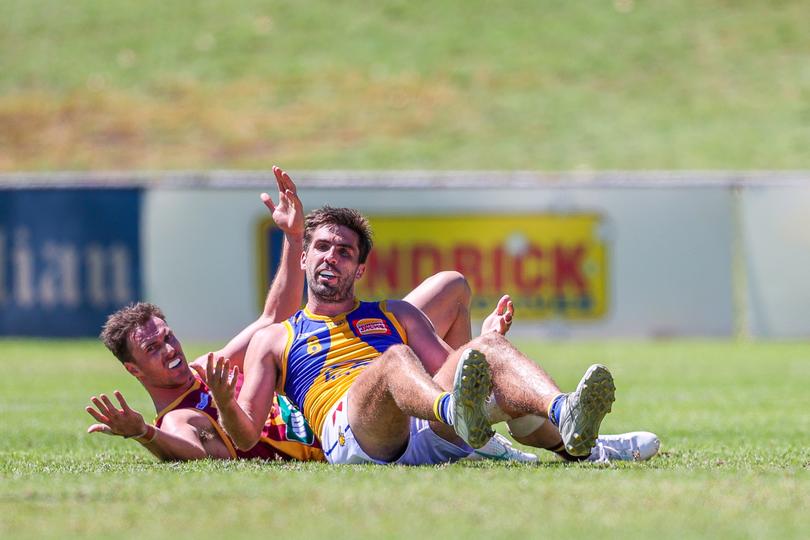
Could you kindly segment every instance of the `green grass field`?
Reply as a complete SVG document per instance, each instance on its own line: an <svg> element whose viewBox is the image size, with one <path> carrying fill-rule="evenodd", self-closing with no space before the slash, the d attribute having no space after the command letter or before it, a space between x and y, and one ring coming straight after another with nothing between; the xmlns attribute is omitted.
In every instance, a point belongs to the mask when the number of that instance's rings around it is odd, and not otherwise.
<svg viewBox="0 0 810 540"><path fill-rule="evenodd" d="M662 0L463 2L231 0L113 1L0 0L0 171L41 170L268 168L273 162L294 169L501 169L558 170L653 169L810 169L810 32L806 31L810 10L805 0ZM662 454L648 463L565 464L543 453L539 466L465 462L444 467L399 468L246 462L158 463L135 442L84 433L92 420L83 410L91 395L119 389L149 418L152 405L136 381L95 341L0 341L0 538L116 538L411 538L808 538L810 526L810 343L647 342L522 343L568 389L591 362L607 362L617 378L617 402L602 431L652 430L662 437ZM188 356L206 351L206 344L193 344Z"/></svg>
<svg viewBox="0 0 810 540"><path fill-rule="evenodd" d="M268 168L273 162L294 169L526 169L530 170L677 169L810 169L810 91L808 9L806 0L680 0L484 1L407 2L219 0L109 0L0 0L0 170Z"/></svg>
<svg viewBox="0 0 810 540"><path fill-rule="evenodd" d="M604 433L646 428L662 436L662 454L649 462L610 465L564 464L545 454L539 466L470 463L441 467L408 468L238 462L157 463L134 442L83 433L91 420L82 409L92 394L120 389L134 407L151 416L151 405L141 387L94 341L1 341L0 350L6 375L0 380L0 538L82 537L141 538L371 537L616 538L806 538L810 527L810 413L810 343L610 342L544 344L524 342L520 345L546 366L563 388L570 388L590 362L601 361L611 366L617 381L617 402L604 424ZM188 355L205 352L204 343L186 347Z"/></svg>

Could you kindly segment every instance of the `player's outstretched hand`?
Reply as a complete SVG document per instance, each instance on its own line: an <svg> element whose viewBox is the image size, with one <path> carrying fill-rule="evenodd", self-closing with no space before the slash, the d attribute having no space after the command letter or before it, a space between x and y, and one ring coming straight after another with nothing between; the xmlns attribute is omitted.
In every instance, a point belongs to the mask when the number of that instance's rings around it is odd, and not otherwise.
<svg viewBox="0 0 810 540"><path fill-rule="evenodd" d="M495 309L483 322L481 334L494 331L506 335L512 324L514 315L514 306L509 295L503 295L499 301Z"/></svg>
<svg viewBox="0 0 810 540"><path fill-rule="evenodd" d="M200 376L206 383L209 388L218 408L225 404L230 402L235 399L235 390L239 372L239 367L235 366L231 369L230 360L220 356L215 362L214 357L214 353L209 353L208 356L205 371L199 365L191 364L191 366Z"/></svg>
<svg viewBox="0 0 810 540"><path fill-rule="evenodd" d="M102 433L110 435L116 435L128 438L143 436L147 430L146 424L141 414L129 407L122 394L116 390L114 394L122 408L116 407L106 395L102 393L99 397L93 396L91 401L96 408L87 405L85 409L93 418L99 422L90 426L86 432L91 433Z"/></svg>
<svg viewBox="0 0 810 540"><path fill-rule="evenodd" d="M271 211L274 222L285 234L293 236L302 236L304 229L304 217L303 206L297 195L296 186L288 174L277 166L273 166L273 172L276 178L278 186L278 205L274 204L268 193L261 193L260 198L267 208Z"/></svg>

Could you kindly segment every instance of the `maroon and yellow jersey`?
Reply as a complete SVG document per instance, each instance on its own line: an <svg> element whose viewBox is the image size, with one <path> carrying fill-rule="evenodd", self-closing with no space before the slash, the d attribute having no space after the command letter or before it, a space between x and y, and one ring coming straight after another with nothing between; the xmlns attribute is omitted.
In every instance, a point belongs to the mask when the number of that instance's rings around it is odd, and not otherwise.
<svg viewBox="0 0 810 540"><path fill-rule="evenodd" d="M282 358L280 387L285 395L301 409L315 431L319 435L328 412L347 391L359 374L372 362L393 345L407 343L406 333L394 314L388 311L386 301L378 302L357 302L351 311L332 317L315 315L307 309L301 310L283 323L287 331L287 342Z"/></svg>
<svg viewBox="0 0 810 540"><path fill-rule="evenodd" d="M218 422L218 412L211 394L205 382L195 376L195 381L191 388L163 410L159 412L154 423L159 429L166 414L177 409L193 409L205 415L224 443L233 459L246 459L255 458L276 460L325 461L319 441L307 423L302 413L288 400L283 396L274 396L273 404L258 443L248 451L238 450ZM242 384L241 373L236 388L237 396Z"/></svg>

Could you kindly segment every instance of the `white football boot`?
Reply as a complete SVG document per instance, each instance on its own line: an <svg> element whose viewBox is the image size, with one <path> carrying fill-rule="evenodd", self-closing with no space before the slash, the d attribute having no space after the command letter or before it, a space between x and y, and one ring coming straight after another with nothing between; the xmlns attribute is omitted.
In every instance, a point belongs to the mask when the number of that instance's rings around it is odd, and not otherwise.
<svg viewBox="0 0 810 540"><path fill-rule="evenodd" d="M645 461L655 456L660 448L660 440L654 433L639 431L613 435L600 435L597 439L595 445L586 461L594 462L623 461Z"/></svg>
<svg viewBox="0 0 810 540"><path fill-rule="evenodd" d="M534 463L538 461L538 457L534 454L522 451L513 447L512 442L502 435L497 433L482 447L475 450L466 459L475 461L476 460L512 461L526 463Z"/></svg>
<svg viewBox="0 0 810 540"><path fill-rule="evenodd" d="M604 417L612 409L612 404L615 399L615 387L612 376L606 367L600 364L594 364L588 369L579 383L575 391L568 394L561 408L559 422L559 430L567 452L573 456L589 456L596 442L600 425Z"/></svg>
<svg viewBox="0 0 810 540"><path fill-rule="evenodd" d="M491 376L489 366L483 353L474 349L466 349L462 354L456 369L453 391L454 405L454 413L453 426L457 434L474 449L481 448L491 439L494 434L489 422L487 412L487 401L492 389Z"/></svg>

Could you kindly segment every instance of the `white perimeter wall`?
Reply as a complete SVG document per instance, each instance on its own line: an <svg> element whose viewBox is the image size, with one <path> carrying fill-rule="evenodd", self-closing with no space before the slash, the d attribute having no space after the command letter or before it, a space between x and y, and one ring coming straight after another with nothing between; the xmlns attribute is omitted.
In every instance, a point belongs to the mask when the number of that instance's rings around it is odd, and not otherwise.
<svg viewBox="0 0 810 540"><path fill-rule="evenodd" d="M728 185L698 183L652 187L610 183L560 187L559 183L507 182L499 189L477 183L439 186L409 187L407 175L399 174L396 184L376 188L328 187L329 181L299 181L299 192L308 210L323 204L356 207L368 213L421 213L596 212L606 217L604 235L608 242L608 315L596 322L532 321L516 330L542 336L571 337L732 336L734 329L732 274L734 226L734 198ZM258 286L256 252L256 225L267 213L257 196L262 186L234 189L210 183L186 188L154 188L146 192L142 225L144 291L148 299L162 306L175 329L182 338L220 341L231 336L257 316ZM768 202L753 191L744 205L751 218L745 222L746 239L755 247L748 259L752 266L752 284L760 287L751 296L753 329L760 335L789 335L800 327L792 316L776 317L784 297L797 298L787 282L810 274L810 251L804 249L800 268L785 270L775 237L785 236L781 231L765 232L760 222L768 222L775 207L790 199L796 206L795 214L807 218L810 205L810 191L800 203L791 193L770 195L779 199ZM788 233L807 248L806 228L791 227ZM784 278L763 280L756 276L773 276L775 271ZM803 283L805 299L810 288Z"/></svg>
<svg viewBox="0 0 810 540"><path fill-rule="evenodd" d="M747 271L747 319L751 334L758 337L794 338L810 336L810 184L797 184L790 186L754 186L741 192L742 240Z"/></svg>

